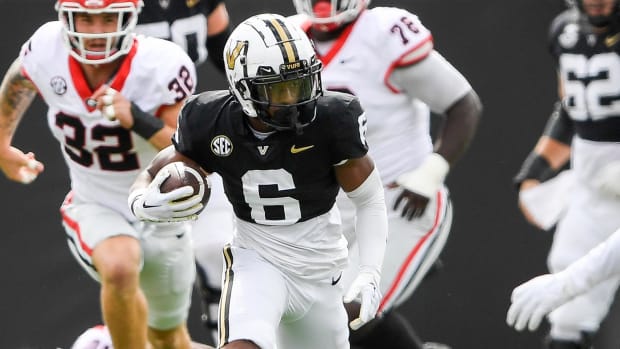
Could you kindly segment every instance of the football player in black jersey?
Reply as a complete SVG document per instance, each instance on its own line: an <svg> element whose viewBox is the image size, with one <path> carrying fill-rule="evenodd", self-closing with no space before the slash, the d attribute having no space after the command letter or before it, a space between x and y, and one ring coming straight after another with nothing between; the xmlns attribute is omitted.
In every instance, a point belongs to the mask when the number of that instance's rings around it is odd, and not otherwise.
<svg viewBox="0 0 620 349"><path fill-rule="evenodd" d="M172 146L159 153L146 171L139 175L130 193L129 204L136 217L149 220L178 215L173 201L180 198L160 193L159 185L167 178L167 172L159 170L167 163L181 161L202 169L207 173L216 172L222 176L226 195L237 217L232 243L224 248L225 267L219 313L219 346L226 348L349 348L347 317L342 301L361 303L359 316L349 324L354 331L375 317L381 297L378 287L387 234L387 215L380 176L367 152L365 136L365 115L357 98L346 94L322 91L320 73L322 65L317 59L311 43L303 31L280 15L264 14L252 17L240 24L229 37L225 49L225 59L229 90L206 92L194 97L182 110ZM340 215L334 204L340 187L354 201L357 211L356 235L360 245L360 272L345 294L339 278L347 261L347 244L340 228ZM192 210L183 207L188 219L193 218Z"/></svg>
<svg viewBox="0 0 620 349"><path fill-rule="evenodd" d="M548 226L549 217L557 219L553 244L548 257L548 265L551 272L560 271L611 235L620 225L620 128L620 3L616 0L570 0L570 9L559 15L552 23L550 34L550 50L557 63L560 99L543 134L515 178L519 189L520 207L529 222L541 227ZM597 331L613 299L619 281L617 277L593 288L587 293L567 303L551 313L548 318L551 326L547 348L590 348L589 338ZM531 198L544 197L551 192L566 193L562 210L547 210ZM570 157L570 168L561 180L552 177L568 163ZM509 317L508 323L522 330L524 324ZM533 296L548 291L545 287L531 291Z"/></svg>
<svg viewBox="0 0 620 349"><path fill-rule="evenodd" d="M157 37L175 42L183 48L194 61L196 65L200 65L208 58L219 71L224 72L223 48L231 30L228 13L225 5L224 0L143 0L144 7L138 18L136 33Z"/></svg>

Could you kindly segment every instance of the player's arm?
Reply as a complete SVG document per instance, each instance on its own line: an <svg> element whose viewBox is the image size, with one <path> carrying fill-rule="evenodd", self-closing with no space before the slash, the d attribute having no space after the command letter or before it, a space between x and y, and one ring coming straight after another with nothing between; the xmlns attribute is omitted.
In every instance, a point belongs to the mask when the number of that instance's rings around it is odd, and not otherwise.
<svg viewBox="0 0 620 349"><path fill-rule="evenodd" d="M126 129L134 132L151 143L156 149L160 150L170 145L172 136L175 131L178 115L184 104L185 99L176 102L170 105L164 105L159 108L159 115L157 116L143 110L137 105L129 100L117 91L112 89L107 85L103 85L90 97L97 102L97 108L100 109L103 115L111 119L117 119L122 127Z"/></svg>
<svg viewBox="0 0 620 349"><path fill-rule="evenodd" d="M404 202L402 214L410 219L422 215L430 198L435 194L444 181L449 170L467 149L476 132L482 112L482 105L479 98L464 76L437 52L433 50L425 58L418 62L400 67L394 70L390 77L391 83L413 99L419 99L428 105L433 112L444 116L434 147L434 152L427 157L418 168L408 173L403 174L397 179L397 183L405 189L396 202L396 206Z"/></svg>
<svg viewBox="0 0 620 349"><path fill-rule="evenodd" d="M178 116L184 104L184 100L171 105L162 106L159 110L160 111L159 118L163 124L161 128L147 140L158 149L163 149L171 145L171 139L176 129ZM136 111L137 106L133 106L132 113L134 116L134 130L135 128L135 116L142 111Z"/></svg>
<svg viewBox="0 0 620 349"><path fill-rule="evenodd" d="M571 146L570 146L574 133L574 125L560 101L557 101L544 130L536 145L524 161L519 171L513 179L514 184L519 191L519 208L528 222L533 225L542 228L541 224L536 220L522 199L524 192L555 176L568 162L570 158ZM561 84L560 86L560 94L561 95Z"/></svg>
<svg viewBox="0 0 620 349"><path fill-rule="evenodd" d="M524 190L547 180L555 175L569 161L570 155L570 144L575 131L572 122L563 107L561 102L557 101L544 130L535 147L525 160L513 181L519 190Z"/></svg>
<svg viewBox="0 0 620 349"><path fill-rule="evenodd" d="M514 289L511 296L511 303L506 320L509 325L520 331L527 326L529 330L533 331L537 329L543 317L561 305L586 292L600 283L620 274L620 229L618 229L606 240L560 272L552 274L546 274L532 279L522 284Z"/></svg>
<svg viewBox="0 0 620 349"><path fill-rule="evenodd" d="M216 8L209 14L207 22L207 42L206 44L210 59L217 69L224 73L225 73L225 65L223 55L224 48L227 40L232 30L230 24L230 19L225 4L222 2L216 6Z"/></svg>
<svg viewBox="0 0 620 349"><path fill-rule="evenodd" d="M482 113L482 105L480 99L464 76L436 51L431 51L428 56L416 64L399 67L392 72L391 79L396 85L401 87L403 92L413 98L418 99L427 104L434 113L445 116L435 142L434 151L445 159L452 167L466 150L474 136Z"/></svg>
<svg viewBox="0 0 620 349"><path fill-rule="evenodd" d="M351 322L350 327L355 330L374 318L380 304L381 296L379 288L380 278L380 272L383 261L387 237L387 219L383 187L379 174L370 157L366 156L349 160L335 167L336 178L356 207L356 233L359 246L360 262L360 272L345 295L344 302L349 303L357 299L361 305L359 317Z"/></svg>
<svg viewBox="0 0 620 349"><path fill-rule="evenodd" d="M5 75L0 88L0 168L8 179L20 182L27 184L34 180L39 173L43 171L43 164L35 160L34 154L30 153L26 154L11 145L12 140L17 127L22 117L36 96L37 90L33 83L22 73L20 60L18 57L11 65Z"/></svg>

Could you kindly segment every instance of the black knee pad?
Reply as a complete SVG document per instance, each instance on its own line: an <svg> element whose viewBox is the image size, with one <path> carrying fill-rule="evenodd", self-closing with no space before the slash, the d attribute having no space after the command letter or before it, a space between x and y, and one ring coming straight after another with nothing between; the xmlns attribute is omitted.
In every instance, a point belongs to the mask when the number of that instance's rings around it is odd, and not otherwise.
<svg viewBox="0 0 620 349"><path fill-rule="evenodd" d="M420 339L406 319L396 311L392 311L383 315L383 317L374 319L356 331L350 331L350 344L361 349L387 348L400 349L424 349L424 342Z"/></svg>
<svg viewBox="0 0 620 349"><path fill-rule="evenodd" d="M208 276L206 272L198 262L196 262L196 269L197 273L196 282L196 287L198 290L201 302L201 311L202 309L201 319L204 326L210 331L217 331L217 316L213 317L209 308L213 306L218 306L221 294L221 290L209 286L208 281Z"/></svg>

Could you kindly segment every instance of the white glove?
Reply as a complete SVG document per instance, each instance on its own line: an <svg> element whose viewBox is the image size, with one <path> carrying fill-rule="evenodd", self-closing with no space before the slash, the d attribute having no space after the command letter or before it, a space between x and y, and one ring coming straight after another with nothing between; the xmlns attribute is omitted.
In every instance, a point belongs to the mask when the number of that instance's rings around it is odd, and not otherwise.
<svg viewBox="0 0 620 349"><path fill-rule="evenodd" d="M368 271L362 270L353 282L346 294L344 298L344 303L349 303L355 300L359 301L361 305L359 317L350 322L350 326L352 330L356 330L360 328L366 323L375 318L377 312L382 298L379 286L380 277L378 272Z"/></svg>
<svg viewBox="0 0 620 349"><path fill-rule="evenodd" d="M410 172L402 174L397 178L396 183L401 186L410 191L428 198L432 198L442 185L449 170L449 163L440 155L436 153L430 153L423 161L421 165L414 170Z"/></svg>
<svg viewBox="0 0 620 349"><path fill-rule="evenodd" d="M171 174L165 169L161 169L153 180L146 188L135 190L131 193L128 199L128 203L131 210L137 218L144 221L157 222L179 222L197 219L197 214L202 210L203 206L200 194L191 196L193 189L190 185L175 189L167 193L161 193L160 186Z"/></svg>
<svg viewBox="0 0 620 349"><path fill-rule="evenodd" d="M602 168L593 180L593 185L600 190L605 193L614 194L612 195L620 196L620 161L612 161Z"/></svg>
<svg viewBox="0 0 620 349"><path fill-rule="evenodd" d="M71 349L113 349L111 337L106 326L95 326L87 330L82 334L77 339L72 346Z"/></svg>
<svg viewBox="0 0 620 349"><path fill-rule="evenodd" d="M522 284L514 289L511 296L511 305L508 311L506 321L509 326L514 327L517 331L521 331L527 326L530 331L536 330L545 316L556 308L572 299L576 294L575 290L569 277L564 273L560 272L553 274L547 274L536 277Z"/></svg>

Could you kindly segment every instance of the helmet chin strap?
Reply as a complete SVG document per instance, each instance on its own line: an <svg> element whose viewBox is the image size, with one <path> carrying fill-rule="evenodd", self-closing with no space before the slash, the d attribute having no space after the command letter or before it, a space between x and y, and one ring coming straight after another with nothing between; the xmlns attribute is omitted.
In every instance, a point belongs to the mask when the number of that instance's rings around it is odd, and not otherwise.
<svg viewBox="0 0 620 349"><path fill-rule="evenodd" d="M291 115L290 120L292 124L293 124L295 129L295 133L300 136L303 132L302 128L303 128L301 124L298 120L299 114L298 108L294 108L295 110L295 112Z"/></svg>
<svg viewBox="0 0 620 349"><path fill-rule="evenodd" d="M291 107L286 107L280 108L275 111L271 117L271 119L276 121L277 125L277 128L284 129L294 129L297 135L303 134L303 125L299 121L299 111L297 106L293 106ZM288 123L291 126L284 126Z"/></svg>

